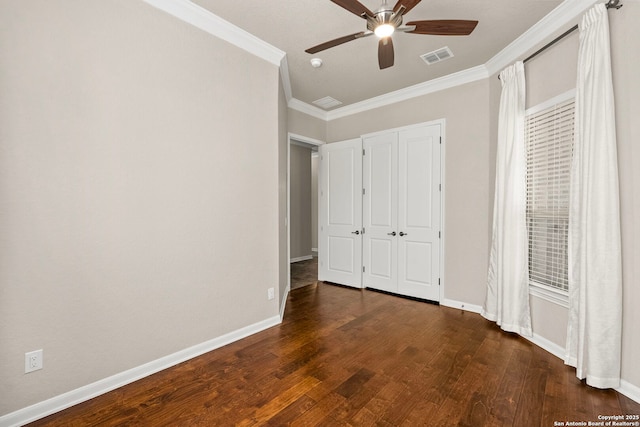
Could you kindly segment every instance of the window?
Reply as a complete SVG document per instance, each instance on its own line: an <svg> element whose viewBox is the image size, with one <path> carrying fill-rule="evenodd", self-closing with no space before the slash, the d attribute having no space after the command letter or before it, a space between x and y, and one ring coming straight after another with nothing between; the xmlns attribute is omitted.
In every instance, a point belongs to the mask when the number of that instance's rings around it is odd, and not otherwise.
<svg viewBox="0 0 640 427"><path fill-rule="evenodd" d="M569 208L569 187L574 135L574 94L570 93L554 99L544 104L527 111L525 121L525 138L527 157L527 185L526 214L529 244L528 257L530 284L533 288L539 288L537 292L566 295L568 290L568 261L567 257ZM559 303L564 300L560 296Z"/></svg>

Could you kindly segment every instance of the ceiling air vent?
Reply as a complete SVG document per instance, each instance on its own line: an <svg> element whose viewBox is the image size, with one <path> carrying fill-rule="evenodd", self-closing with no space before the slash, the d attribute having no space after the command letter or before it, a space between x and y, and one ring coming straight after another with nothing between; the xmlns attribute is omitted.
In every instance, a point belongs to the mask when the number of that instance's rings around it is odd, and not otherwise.
<svg viewBox="0 0 640 427"><path fill-rule="evenodd" d="M419 56L428 64L430 65L444 60L450 58L454 56L450 49L447 47L442 48Z"/></svg>
<svg viewBox="0 0 640 427"><path fill-rule="evenodd" d="M342 104L343 103L329 96L322 98L312 102L314 104L326 110L331 108Z"/></svg>

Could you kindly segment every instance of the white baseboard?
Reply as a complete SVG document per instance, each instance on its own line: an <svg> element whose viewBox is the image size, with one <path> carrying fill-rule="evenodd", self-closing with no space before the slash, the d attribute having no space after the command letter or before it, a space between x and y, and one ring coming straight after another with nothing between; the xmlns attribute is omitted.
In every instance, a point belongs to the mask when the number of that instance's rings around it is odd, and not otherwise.
<svg viewBox="0 0 640 427"><path fill-rule="evenodd" d="M535 345L547 351L562 360L564 360L565 349L561 346L539 335L534 333L532 337L523 337L531 342ZM640 387L634 385L621 379L621 386L615 390L640 404ZM444 299L440 304L447 307L459 309L480 314L482 307L477 305L470 304L458 301L448 299Z"/></svg>
<svg viewBox="0 0 640 427"><path fill-rule="evenodd" d="M20 426L37 420L98 396L178 364L276 325L282 321L287 299L290 290L287 286L280 308L280 315L272 317L197 345L191 347L123 372L41 402L0 417L0 426L7 427ZM525 338L559 358L563 360L564 348L534 333L532 338ZM640 404L640 388L622 379L621 386L615 390ZM440 304L447 307L459 309L479 314L482 307L449 299L444 299Z"/></svg>
<svg viewBox="0 0 640 427"><path fill-rule="evenodd" d="M523 337L539 347L540 347L562 360L564 361L565 348L544 338L534 333L533 337ZM640 404L640 388L626 381L621 380L621 386L615 389L615 390Z"/></svg>
<svg viewBox="0 0 640 427"><path fill-rule="evenodd" d="M318 248L312 248L311 251L312 251L312 255L317 256L318 254Z"/></svg>
<svg viewBox="0 0 640 427"><path fill-rule="evenodd" d="M621 386L615 390L640 404L640 387L634 385L626 381L621 380Z"/></svg>
<svg viewBox="0 0 640 427"><path fill-rule="evenodd" d="M521 336L524 338L562 360L564 360L565 348L535 333L534 332L532 337Z"/></svg>
<svg viewBox="0 0 640 427"><path fill-rule="evenodd" d="M269 318L197 345L185 349L112 376L87 385L0 417L0 426L5 427L20 426L45 417L133 382L193 358L231 343L281 323L281 317L275 316Z"/></svg>
<svg viewBox="0 0 640 427"><path fill-rule="evenodd" d="M467 303L449 299L443 299L440 303L440 305L448 307L453 308L459 309L475 313L480 314L482 307L478 305L469 304Z"/></svg>
<svg viewBox="0 0 640 427"><path fill-rule="evenodd" d="M305 256L293 258L290 259L290 263L293 263L308 260L310 260L314 257L311 255L307 255Z"/></svg>

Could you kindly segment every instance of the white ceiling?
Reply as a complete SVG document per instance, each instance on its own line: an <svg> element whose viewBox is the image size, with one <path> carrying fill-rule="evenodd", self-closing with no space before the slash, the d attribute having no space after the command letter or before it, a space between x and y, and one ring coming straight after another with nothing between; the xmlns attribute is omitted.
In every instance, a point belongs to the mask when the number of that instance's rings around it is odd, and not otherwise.
<svg viewBox="0 0 640 427"><path fill-rule="evenodd" d="M365 21L328 0L253 0L233 1L211 0L191 0L196 4L281 50L286 52L293 97L306 103L328 96L335 98L344 103L341 107L484 64L563 2L556 0L424 0L406 15L405 21L436 19L459 19L478 20L479 24L470 36L434 36L398 33L394 35L395 66L379 71L377 59L377 38L374 36L349 42L313 55L307 54L305 49L335 38L365 30ZM447 46L453 51L453 58L428 66L419 55ZM360 0L364 5L375 11L382 2L378 0ZM320 57L325 64L316 70L310 64L310 58Z"/></svg>

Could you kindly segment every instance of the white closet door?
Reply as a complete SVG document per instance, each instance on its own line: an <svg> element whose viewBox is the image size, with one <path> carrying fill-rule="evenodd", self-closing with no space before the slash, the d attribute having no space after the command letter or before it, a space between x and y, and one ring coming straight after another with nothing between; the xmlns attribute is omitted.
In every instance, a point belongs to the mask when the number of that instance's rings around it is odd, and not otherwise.
<svg viewBox="0 0 640 427"><path fill-rule="evenodd" d="M440 244L439 240L440 226L440 125L433 125L401 131L398 137L399 177L398 216L398 290L400 294L436 301L440 299L439 288Z"/></svg>
<svg viewBox="0 0 640 427"><path fill-rule="evenodd" d="M355 139L346 141L322 145L319 150L320 157L318 178L320 187L319 198L318 271L320 280L356 287L362 287L362 233L362 139Z"/></svg>
<svg viewBox="0 0 640 427"><path fill-rule="evenodd" d="M398 155L397 132L363 138L363 146L365 153L363 159L363 180L364 184L363 207L363 225L365 232L363 236L363 286L391 292L397 292L397 218Z"/></svg>

